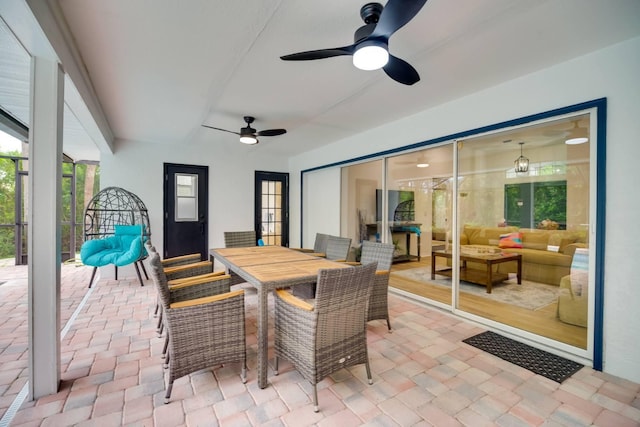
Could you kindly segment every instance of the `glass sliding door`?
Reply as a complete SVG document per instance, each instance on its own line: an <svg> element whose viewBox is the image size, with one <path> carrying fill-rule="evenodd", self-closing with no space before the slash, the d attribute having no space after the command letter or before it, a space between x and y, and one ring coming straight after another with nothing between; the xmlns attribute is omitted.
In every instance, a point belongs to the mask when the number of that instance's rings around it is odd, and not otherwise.
<svg viewBox="0 0 640 427"><path fill-rule="evenodd" d="M518 120L483 133L472 134L405 152L386 154L386 158L341 167L340 229L342 235L351 237L356 250L364 239L393 243L395 250L389 289L425 301L505 332L518 335L588 360L594 360L601 351L596 313L601 309L602 267L596 264L596 250L602 249L602 238L598 235L600 212L597 202L603 178L596 163L603 146L596 141L599 125L605 121L597 103L588 109L567 109L555 115L546 113L522 122Z"/></svg>
<svg viewBox="0 0 640 427"><path fill-rule="evenodd" d="M586 350L588 337L589 253L589 236L591 184L589 114L583 114L459 141L458 164L457 224L459 236L458 257L460 276L458 309L576 347ZM583 140L569 141L578 134Z"/></svg>
<svg viewBox="0 0 640 427"><path fill-rule="evenodd" d="M391 287L443 304L450 305L452 294L450 268L451 260L445 256L436 257L435 254L450 251L451 229L453 210L453 144L450 143L388 158L386 181L387 185L387 195L388 241L393 243L396 251L393 265Z"/></svg>
<svg viewBox="0 0 640 427"><path fill-rule="evenodd" d="M381 241L381 230L382 224L378 217L377 197L383 187L382 177L383 169L383 160L374 160L341 168L341 175L342 194L341 201L341 236L351 238L352 257L357 260L361 241L366 240Z"/></svg>

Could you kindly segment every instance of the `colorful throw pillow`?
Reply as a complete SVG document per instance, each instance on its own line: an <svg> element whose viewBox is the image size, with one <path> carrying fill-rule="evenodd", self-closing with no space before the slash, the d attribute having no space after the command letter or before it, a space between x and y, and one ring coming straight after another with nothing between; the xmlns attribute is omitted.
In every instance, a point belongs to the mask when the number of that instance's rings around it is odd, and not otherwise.
<svg viewBox="0 0 640 427"><path fill-rule="evenodd" d="M499 245L498 243L499 248L523 248L522 239L522 234L518 232L514 232L512 233L504 234L500 235Z"/></svg>

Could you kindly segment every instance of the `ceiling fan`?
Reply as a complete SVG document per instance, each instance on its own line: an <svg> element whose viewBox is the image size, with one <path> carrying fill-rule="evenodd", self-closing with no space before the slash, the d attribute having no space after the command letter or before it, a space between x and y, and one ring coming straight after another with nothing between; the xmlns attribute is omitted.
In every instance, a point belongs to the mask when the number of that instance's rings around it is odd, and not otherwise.
<svg viewBox="0 0 640 427"><path fill-rule="evenodd" d="M416 152L412 154L418 154L417 156L413 156L405 155L401 156L401 160L396 163L399 165L410 165L415 166L419 168L425 168L429 167L429 161L426 153Z"/></svg>
<svg viewBox="0 0 640 427"><path fill-rule="evenodd" d="M410 64L390 54L388 50L388 43L390 36L414 18L428 0L389 0L384 8L380 3L367 3L360 9L360 16L366 24L355 31L353 44L341 47L301 52L282 56L281 60L292 61L314 60L338 56L353 55L353 62L356 67L365 70L373 70L382 68L389 77L398 82L407 85L412 85L420 80L419 74Z"/></svg>
<svg viewBox="0 0 640 427"><path fill-rule="evenodd" d="M240 142L250 145L259 143L257 136L276 136L281 135L286 133L286 129L272 129L260 131L256 131L256 129L252 128L251 125L255 120L255 118L251 116L244 116L244 120L247 126L241 128L239 132L232 131L203 124L202 126L208 128L222 131L235 134L240 136Z"/></svg>

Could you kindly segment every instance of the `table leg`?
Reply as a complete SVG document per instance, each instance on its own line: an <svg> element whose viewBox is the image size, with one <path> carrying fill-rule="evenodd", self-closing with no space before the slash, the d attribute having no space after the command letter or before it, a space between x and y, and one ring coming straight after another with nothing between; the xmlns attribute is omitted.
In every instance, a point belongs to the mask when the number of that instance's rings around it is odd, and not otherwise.
<svg viewBox="0 0 640 427"><path fill-rule="evenodd" d="M410 234L408 231L406 234L406 251L407 259L411 258L410 257Z"/></svg>
<svg viewBox="0 0 640 427"><path fill-rule="evenodd" d="M487 290L486 292L488 293L492 293L492 264L489 262L487 262L487 282L486 286Z"/></svg>
<svg viewBox="0 0 640 427"><path fill-rule="evenodd" d="M522 259L520 258L518 259L517 260L517 284L519 284L519 286L522 282Z"/></svg>
<svg viewBox="0 0 640 427"><path fill-rule="evenodd" d="M431 258L431 280L435 280L435 271L436 265L435 267L436 259L435 252L432 251Z"/></svg>
<svg viewBox="0 0 640 427"><path fill-rule="evenodd" d="M268 291L262 287L257 290L258 301L258 305L257 309L258 313L258 324L257 337L258 345L257 360L258 382L258 386L262 389L266 388L268 384L267 380L268 360Z"/></svg>

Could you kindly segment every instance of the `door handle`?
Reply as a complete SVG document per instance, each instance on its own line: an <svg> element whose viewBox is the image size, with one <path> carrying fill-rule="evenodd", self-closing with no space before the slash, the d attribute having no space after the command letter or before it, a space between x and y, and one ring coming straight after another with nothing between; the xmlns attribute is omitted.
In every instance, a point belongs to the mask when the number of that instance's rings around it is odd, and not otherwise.
<svg viewBox="0 0 640 427"><path fill-rule="evenodd" d="M204 235L205 233L205 220L204 215L200 215L199 217L199 221L200 227L201 235Z"/></svg>

